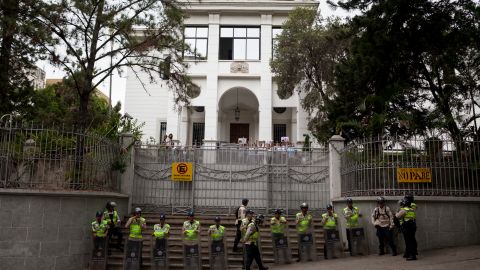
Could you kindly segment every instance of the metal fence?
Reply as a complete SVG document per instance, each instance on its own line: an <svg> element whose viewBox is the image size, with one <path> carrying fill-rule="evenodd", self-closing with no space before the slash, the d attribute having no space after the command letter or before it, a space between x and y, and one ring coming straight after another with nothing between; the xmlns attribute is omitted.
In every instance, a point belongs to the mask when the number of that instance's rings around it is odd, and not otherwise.
<svg viewBox="0 0 480 270"><path fill-rule="evenodd" d="M152 211L161 211L175 213L182 213L191 209L206 214L233 214L243 198L250 198L249 207L266 212L272 209L281 208L288 212L297 211L299 206L302 202L307 202L312 210L321 210L329 200L328 179L328 150L316 149L306 152L297 149L281 150L227 148L223 149L208 149L204 148L190 149L167 149L156 146L137 146L135 150L135 171L133 197L133 204L146 208ZM176 182L171 180L172 168L172 162L192 162L194 166L192 182Z"/></svg>
<svg viewBox="0 0 480 270"><path fill-rule="evenodd" d="M119 191L119 173L112 170L112 165L117 162L120 152L119 144L96 135L62 128L46 128L40 125L8 122L0 128L0 188L55 190L80 190Z"/></svg>
<svg viewBox="0 0 480 270"><path fill-rule="evenodd" d="M393 139L386 139L370 140L348 146L342 151L341 184L342 196L348 196L403 195L407 193L423 196L480 196L480 141L468 141L458 142L433 138L414 138L409 140ZM430 171L430 182L415 183L410 181L404 181L399 173L406 168L414 168L418 170Z"/></svg>

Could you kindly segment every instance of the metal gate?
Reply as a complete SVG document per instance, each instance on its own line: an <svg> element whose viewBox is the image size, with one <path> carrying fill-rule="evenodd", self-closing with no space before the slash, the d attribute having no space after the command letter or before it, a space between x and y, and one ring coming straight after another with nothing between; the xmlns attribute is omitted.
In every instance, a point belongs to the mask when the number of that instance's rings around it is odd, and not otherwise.
<svg viewBox="0 0 480 270"><path fill-rule="evenodd" d="M203 214L232 214L240 203L242 198L250 198L249 206L263 212L267 212L272 209L281 208L287 211L297 211L299 206L303 202L307 202L312 210L321 210L328 201L329 196L328 183L328 150L322 149L313 149L309 151L302 151L298 149L280 149L276 150L235 148L213 149L169 149L156 146L140 146L135 149L135 176L134 181L133 204L146 208L150 211L161 211L169 213L182 213L192 209ZM171 162L190 162L194 164L192 182L177 182L171 181Z"/></svg>

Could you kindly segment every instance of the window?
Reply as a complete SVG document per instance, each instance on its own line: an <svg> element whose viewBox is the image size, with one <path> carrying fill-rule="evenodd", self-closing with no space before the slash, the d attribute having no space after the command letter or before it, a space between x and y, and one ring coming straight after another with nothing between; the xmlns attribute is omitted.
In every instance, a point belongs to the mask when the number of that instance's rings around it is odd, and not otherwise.
<svg viewBox="0 0 480 270"><path fill-rule="evenodd" d="M166 134L167 124L167 122L160 122L160 131L159 142L162 143L163 143L163 139Z"/></svg>
<svg viewBox="0 0 480 270"><path fill-rule="evenodd" d="M192 145L195 146L201 146L203 143L204 136L205 130L205 123L193 123L193 130Z"/></svg>
<svg viewBox="0 0 480 270"><path fill-rule="evenodd" d="M276 51L275 49L278 44L278 36L282 33L282 29L280 28L272 28L272 57L275 58Z"/></svg>
<svg viewBox="0 0 480 270"><path fill-rule="evenodd" d="M281 143L281 139L282 137L286 137L286 131L287 127L286 124L274 124L273 127L273 137L274 143Z"/></svg>
<svg viewBox="0 0 480 270"><path fill-rule="evenodd" d="M185 50L184 54L184 58L186 59L203 60L207 59L208 43L208 27L196 27L186 26L184 33L184 38L185 44L189 46L192 52Z"/></svg>
<svg viewBox="0 0 480 270"><path fill-rule="evenodd" d="M220 32L220 41L219 60L260 60L260 27L221 27Z"/></svg>

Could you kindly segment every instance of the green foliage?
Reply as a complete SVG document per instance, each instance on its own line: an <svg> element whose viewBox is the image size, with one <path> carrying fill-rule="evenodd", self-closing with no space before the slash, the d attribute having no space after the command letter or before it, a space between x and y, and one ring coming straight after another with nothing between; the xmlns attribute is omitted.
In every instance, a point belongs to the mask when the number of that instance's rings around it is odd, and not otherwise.
<svg viewBox="0 0 480 270"><path fill-rule="evenodd" d="M332 134L341 134L349 141L361 138L394 135L407 138L416 135L427 135L432 132L445 133L457 141L472 135L472 124L479 116L478 111L473 115L473 106L480 97L480 5L477 1L389 0L385 1L371 0L346 0L332 4L350 10L357 10L361 13L347 22L321 20L316 17L316 11L299 9L291 13L278 43L278 55L272 62L272 70L278 75L279 95L284 99L296 90L303 93L302 106L310 112L309 130L321 141L326 141Z"/></svg>
<svg viewBox="0 0 480 270"><path fill-rule="evenodd" d="M184 47L181 28L183 24L184 14L176 1L141 0L137 1L97 0L88 1L80 0L50 1L49 10L36 19L47 29L51 29L55 43L51 46L47 46L49 60L55 65L64 69L72 80L72 84L79 97L78 113L81 127L85 128L89 126L88 117L89 107L93 93L97 87L115 71L122 73L126 67L140 80L143 87L147 83L162 80L174 91L176 102L181 103L189 103L188 93L196 86L186 74L187 65L183 61L182 55ZM113 65L105 67L103 61L112 59ZM148 76L148 82L141 79L145 77L138 74L140 70Z"/></svg>

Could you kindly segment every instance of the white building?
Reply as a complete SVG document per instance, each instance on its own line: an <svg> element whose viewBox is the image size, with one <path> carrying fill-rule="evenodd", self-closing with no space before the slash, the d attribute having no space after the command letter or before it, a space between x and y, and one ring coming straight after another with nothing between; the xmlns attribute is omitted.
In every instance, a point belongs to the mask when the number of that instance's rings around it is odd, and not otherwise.
<svg viewBox="0 0 480 270"><path fill-rule="evenodd" d="M295 94L284 101L277 96L277 86L269 65L272 54L272 45L290 11L298 7L318 8L318 2L310 0L236 0L232 1L210 0L190 1L186 9L189 16L185 23L185 40L202 57L185 56L190 65L189 74L201 90L198 96L193 98L190 107L185 107L179 112L174 110L173 93L159 83L147 85L149 94L143 88L140 81L132 72L128 73L126 90L125 109L127 113L145 123L144 138L154 137L157 142L166 134L171 133L184 145L219 142L237 142L239 138L247 138L251 143L258 142L280 141L281 137L289 137L290 142L299 144L307 130L307 114L301 109L299 96Z"/></svg>

